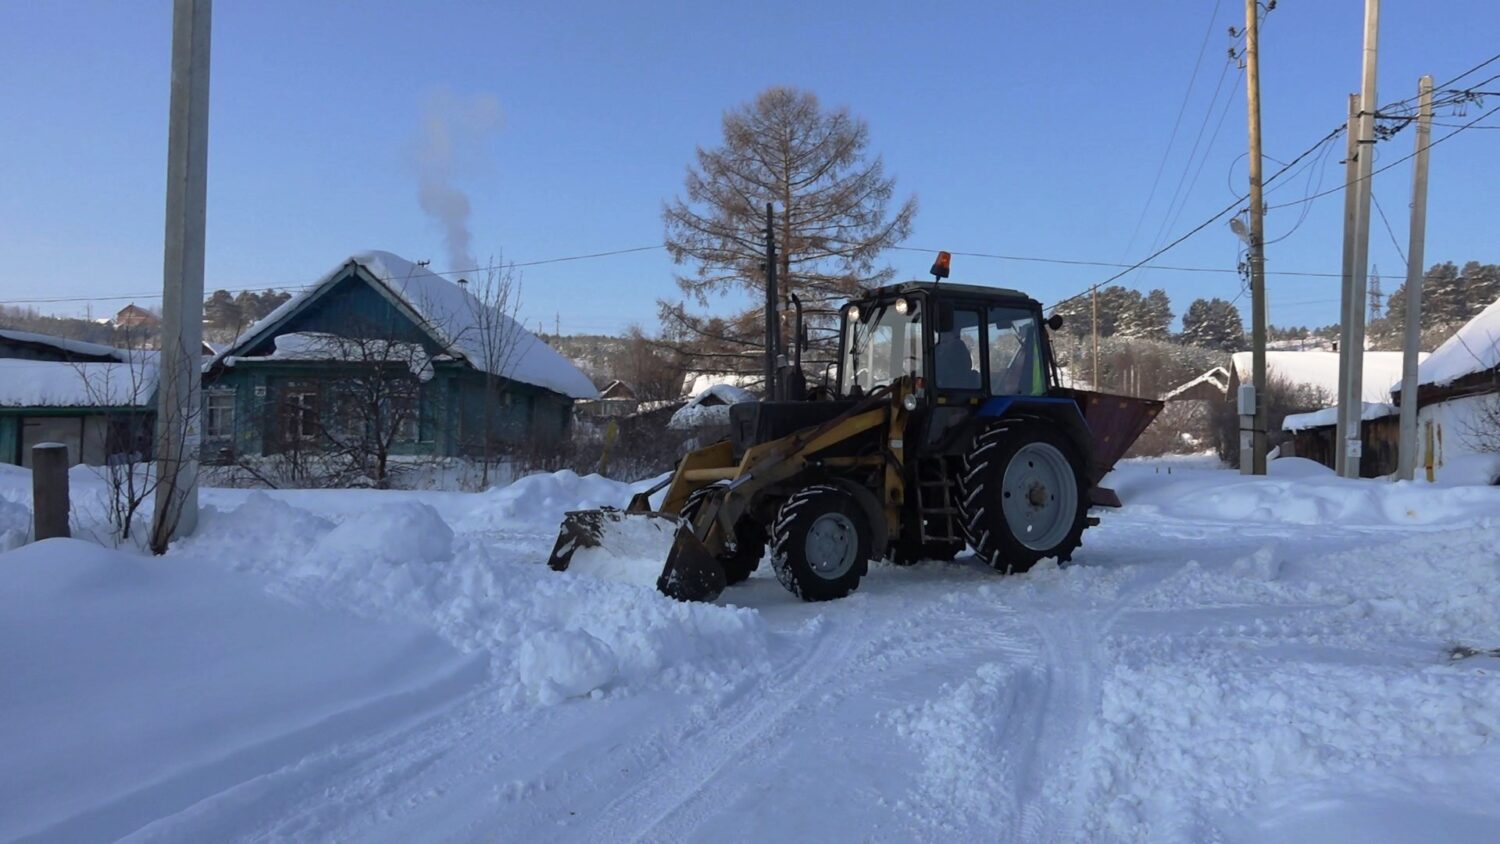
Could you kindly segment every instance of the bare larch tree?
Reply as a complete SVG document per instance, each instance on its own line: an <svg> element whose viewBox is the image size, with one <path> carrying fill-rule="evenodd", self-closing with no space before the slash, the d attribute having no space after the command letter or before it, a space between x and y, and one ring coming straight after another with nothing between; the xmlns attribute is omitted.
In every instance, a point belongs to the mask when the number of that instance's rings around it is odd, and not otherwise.
<svg viewBox="0 0 1500 844"><path fill-rule="evenodd" d="M844 108L824 110L813 93L779 85L723 115L723 145L697 151L695 164L688 168L684 193L664 209L666 247L676 263L692 266L692 272L676 276L680 288L701 307L707 305L711 294L764 290L765 210L768 201L776 208L780 300L795 292L808 310L813 345L828 356L837 339L828 330L837 306L860 289L888 281L894 271L880 263L882 251L901 242L910 232L917 201L911 196L893 210L894 179L886 177L880 156L870 156L868 125ZM675 338L674 348L703 368L752 371L759 365L756 349L763 350L763 305L722 321L694 314L680 303L659 302L665 337Z"/></svg>

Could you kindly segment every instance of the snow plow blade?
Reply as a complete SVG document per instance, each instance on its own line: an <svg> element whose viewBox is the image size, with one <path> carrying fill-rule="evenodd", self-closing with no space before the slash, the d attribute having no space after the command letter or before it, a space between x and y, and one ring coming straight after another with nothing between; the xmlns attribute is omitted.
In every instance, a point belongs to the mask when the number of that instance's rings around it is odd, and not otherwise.
<svg viewBox="0 0 1500 844"><path fill-rule="evenodd" d="M626 511L607 509L567 512L548 564L554 571L571 571L613 581L653 586L668 597L685 601L713 601L727 585L723 568L694 533L691 524L677 516L658 512Z"/></svg>

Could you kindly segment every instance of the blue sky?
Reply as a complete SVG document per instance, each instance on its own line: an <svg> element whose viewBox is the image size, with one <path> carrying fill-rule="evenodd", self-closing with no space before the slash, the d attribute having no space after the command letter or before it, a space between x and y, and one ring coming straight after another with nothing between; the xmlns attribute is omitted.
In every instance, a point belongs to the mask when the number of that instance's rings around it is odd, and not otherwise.
<svg viewBox="0 0 1500 844"><path fill-rule="evenodd" d="M474 252L525 262L660 243L662 203L677 193L696 146L717 144L721 113L772 84L796 84L864 117L900 193L920 199L911 247L1114 262L1137 260L1225 205L1245 186L1243 77L1231 65L1209 110L1243 4L1228 0L1117 2L634 4L566 1L549 3L219 2L214 11L207 280L210 289L306 284L356 250L382 247L447 270L442 230L418 205L416 151L425 108L438 96L498 100L502 120L457 175L471 202ZM94 313L110 313L123 302L105 298L160 290L171 3L11 2L0 30L0 301L95 296ZM1357 0L1282 0L1262 29L1266 154L1287 161L1343 120L1346 94L1358 87L1362 4ZM656 299L678 295L664 251L527 267L523 309L528 321L570 332L619 331L632 321L654 327ZM1423 72L1445 80L1500 50L1500 11L1491 0L1386 0L1381 41L1381 102L1410 96ZM1469 131L1433 150L1427 255L1432 259L1500 261L1500 219L1492 198L1500 177L1500 132ZM958 257L954 280L1021 287L1048 303L1108 277L1109 269ZM1341 198L1317 200L1296 230L1267 249L1269 270L1338 271ZM1337 280L1273 275L1269 284L1273 323L1327 323L1336 320ZM1179 314L1196 295L1236 296L1236 275L1151 271L1129 275L1123 283L1167 289ZM1218 223L1159 259L1163 263L1233 269L1239 242ZM1375 193L1405 249L1410 170L1405 163L1376 178ZM1340 183L1342 139L1330 157L1269 195L1272 204ZM1405 269L1377 217L1370 252L1391 290ZM931 255L896 251L888 257L902 276L923 276ZM1285 236L1301 214L1295 207L1268 216L1268 237ZM1181 123L1153 202L1141 216L1180 107ZM1377 148L1386 161L1411 152L1410 130ZM87 302L40 303L45 310L82 314ZM1173 226L1167 205L1180 179L1184 187ZM1183 98L1206 32L1208 40L1192 91ZM1198 158L1187 159L1202 126Z"/></svg>

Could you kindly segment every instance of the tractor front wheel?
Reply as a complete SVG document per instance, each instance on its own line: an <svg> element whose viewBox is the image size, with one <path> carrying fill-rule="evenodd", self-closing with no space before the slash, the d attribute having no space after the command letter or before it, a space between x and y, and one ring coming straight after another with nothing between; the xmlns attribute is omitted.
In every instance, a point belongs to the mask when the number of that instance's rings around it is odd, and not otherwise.
<svg viewBox="0 0 1500 844"><path fill-rule="evenodd" d="M1087 474L1080 453L1065 437L1038 422L1003 422L979 434L965 458L960 481L960 517L964 534L979 557L1004 574L1026 572L1039 560L1051 557L1065 563L1080 545L1089 507Z"/></svg>
<svg viewBox="0 0 1500 844"><path fill-rule="evenodd" d="M771 559L779 580L785 588L807 601L825 601L844 597L854 591L867 571L872 542L872 530L864 510L851 494L835 486L817 485L806 488L788 498L777 513L771 531Z"/></svg>

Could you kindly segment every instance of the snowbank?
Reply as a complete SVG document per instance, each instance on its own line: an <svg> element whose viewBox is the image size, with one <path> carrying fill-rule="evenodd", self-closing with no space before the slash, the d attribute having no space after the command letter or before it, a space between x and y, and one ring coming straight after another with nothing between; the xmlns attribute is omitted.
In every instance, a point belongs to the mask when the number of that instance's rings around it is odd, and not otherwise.
<svg viewBox="0 0 1500 844"><path fill-rule="evenodd" d="M0 840L34 834L54 840L111 840L165 814L182 810L207 795L454 696L484 679L485 663L462 655L420 626L377 624L274 599L263 592L257 580L227 572L205 560L147 558L108 550L77 540L50 540L0 555L0 732Z"/></svg>
<svg viewBox="0 0 1500 844"><path fill-rule="evenodd" d="M1146 463L1123 463L1102 481L1102 485L1116 490L1125 506L1177 519L1223 522L1276 523L1302 525L1414 526L1450 522L1472 521L1500 511L1500 487L1444 486L1434 488L1422 483L1399 483L1338 478L1319 464L1300 458L1282 458L1269 464L1270 477L1242 476L1226 470L1196 470L1179 468L1169 475Z"/></svg>
<svg viewBox="0 0 1500 844"><path fill-rule="evenodd" d="M573 573L553 573L544 563L564 511L624 503L633 487L601 478L563 472L527 477L506 488L474 496L470 512L451 516L464 530L460 537L438 511L412 494L346 514L340 523L263 493L250 494L235 508L206 510L198 533L180 545L186 555L214 555L238 569L269 577L273 591L299 602L323 604L374 618L416 623L431 628L462 651L486 654L494 667L499 698L510 707L641 686L677 691L727 688L764 668L770 637L759 615L751 610L672 601L648 586L610 582ZM272 536L262 532L266 524L278 525Z"/></svg>

